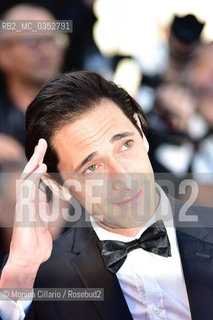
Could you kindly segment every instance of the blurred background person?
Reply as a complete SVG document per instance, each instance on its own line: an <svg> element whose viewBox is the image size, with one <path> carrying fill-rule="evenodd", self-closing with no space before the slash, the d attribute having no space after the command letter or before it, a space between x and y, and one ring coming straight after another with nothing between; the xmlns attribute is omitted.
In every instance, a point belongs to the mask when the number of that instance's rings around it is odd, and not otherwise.
<svg viewBox="0 0 213 320"><path fill-rule="evenodd" d="M174 15L173 19L169 28L168 45L168 58L167 65L161 77L166 81L174 81L178 82L182 80L182 75L184 71L187 66L194 58L201 45L202 45L201 36L202 31L205 24L197 19L197 17L192 14L188 14L182 16Z"/></svg>
<svg viewBox="0 0 213 320"><path fill-rule="evenodd" d="M15 208L16 198L16 182L19 178L21 172L25 162L24 150L25 136L25 118L24 114L27 107L41 88L47 82L63 69L64 59L69 40L66 34L62 34L55 32L44 32L36 33L23 32L21 33L9 32L0 33L0 66L1 76L0 99L0 265L1 265L4 254L8 252L11 239L11 233ZM9 21L12 20L55 20L54 16L46 8L31 4L18 4L5 11L2 15L1 19ZM53 239L57 238L64 230L65 222L61 214L50 224L50 228ZM60 201L60 208L70 208L70 204L65 201Z"/></svg>
<svg viewBox="0 0 213 320"><path fill-rule="evenodd" d="M163 170L167 169L177 173L198 172L209 173L213 172L213 143L212 139L213 121L213 59L213 45L210 43L201 47L195 54L193 59L182 73L182 81L172 82L164 82L157 88L155 102L152 110L149 114L150 128L151 126L150 134L151 144L153 141L153 147L151 148L153 155L153 163L157 158L163 166ZM213 177L203 174L203 180ZM157 164L155 170L158 171Z"/></svg>
<svg viewBox="0 0 213 320"><path fill-rule="evenodd" d="M195 15L191 14L181 15L173 14L170 21L161 34L162 39L162 43L157 50L159 53L159 61L155 68L151 72L145 68L145 73L143 65L142 66L143 77L142 80L142 89L151 87L153 96L152 103L155 96L155 89L163 82L170 83L168 82L177 83L183 81L183 75L187 67L193 60L197 52L203 43L202 36L202 32L205 25L205 22L199 20Z"/></svg>
<svg viewBox="0 0 213 320"><path fill-rule="evenodd" d="M178 83L164 82L156 90L155 101L151 112L148 113L149 125L150 130L149 131L148 136L150 143L150 155L154 171L159 172L170 172L175 175L183 177L183 174L187 174L191 169L191 162L193 155L193 148L189 130L189 124L191 119L194 115L196 108L196 101L189 89Z"/></svg>
<svg viewBox="0 0 213 320"><path fill-rule="evenodd" d="M72 33L68 33L67 35L70 41L68 47L66 51L64 64L63 71L77 70L84 69L91 62L94 66L94 61L95 57L101 56L93 37L93 26L97 19L93 11L94 0L53 0L37 0L36 5L44 7L56 17L56 19L69 20L73 20L73 29ZM10 7L18 4L23 2L18 0L12 0L9 2L0 2L0 12L4 12L6 10ZM35 0L23 1L25 3L35 5ZM101 68L100 63L100 59L97 63Z"/></svg>
<svg viewBox="0 0 213 320"><path fill-rule="evenodd" d="M196 16L189 14L181 16L174 14L169 27L168 40L168 55L164 70L149 83L153 84L153 103L148 114L149 122L149 127L150 155L154 171L159 172L169 172L176 177L182 178L192 171L192 164L194 156L195 142L199 134L193 128L192 122L195 117L197 105L197 101L191 90L185 83L184 79L187 67L192 63L203 44L201 40L201 33L205 24L198 20Z"/></svg>
<svg viewBox="0 0 213 320"><path fill-rule="evenodd" d="M65 52L67 45L67 39L65 35L54 32L50 33L45 32L36 34L24 32L21 33L9 32L0 33L0 68L2 75L2 84L0 94L0 164L23 156L23 147L25 139L25 128L24 113L28 105L33 99L43 85L62 70ZM29 4L19 4L7 10L2 16L2 20L53 20L54 16L45 8Z"/></svg>
<svg viewBox="0 0 213 320"><path fill-rule="evenodd" d="M195 172L205 172L211 175L207 177L213 178L211 174L213 171L213 42L210 42L201 48L195 60L194 60L186 71L185 78L185 82L187 86L191 89L196 98L196 108L197 118L200 119L199 124L197 120L197 126L194 125L194 132L198 137L196 144L196 154L192 166L192 170ZM208 180L204 174L203 181ZM200 177L201 182L203 177Z"/></svg>
<svg viewBox="0 0 213 320"><path fill-rule="evenodd" d="M150 129L149 133L150 149L150 155L152 159L154 170L158 172L170 172L176 177L182 179L189 177L195 179L199 184L199 192L197 200L199 204L213 205L212 195L213 189L213 108L213 44L210 42L202 45L184 71L182 71L182 80L178 82L165 82L158 86L156 93L155 103L152 110L149 114Z"/></svg>

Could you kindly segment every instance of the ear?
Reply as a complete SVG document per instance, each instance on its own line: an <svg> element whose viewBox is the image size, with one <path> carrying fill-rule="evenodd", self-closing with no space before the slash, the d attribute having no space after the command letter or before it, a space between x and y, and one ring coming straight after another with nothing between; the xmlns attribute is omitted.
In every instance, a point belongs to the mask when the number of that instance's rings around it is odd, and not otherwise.
<svg viewBox="0 0 213 320"><path fill-rule="evenodd" d="M143 140L144 146L148 154L149 148L149 144L145 135L143 132L141 125L141 123L137 114L135 112L134 117L138 126L143 134Z"/></svg>
<svg viewBox="0 0 213 320"><path fill-rule="evenodd" d="M69 201L72 197L68 189L64 186L63 186L53 179L49 174L44 174L41 179L45 184L47 186L48 186L55 196L62 200L67 201Z"/></svg>

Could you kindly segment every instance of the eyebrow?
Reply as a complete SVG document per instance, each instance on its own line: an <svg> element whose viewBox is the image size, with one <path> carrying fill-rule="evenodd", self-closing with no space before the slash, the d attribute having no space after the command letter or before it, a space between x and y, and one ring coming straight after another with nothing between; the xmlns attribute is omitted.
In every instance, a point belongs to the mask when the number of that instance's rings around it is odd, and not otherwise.
<svg viewBox="0 0 213 320"><path fill-rule="evenodd" d="M94 157L98 155L98 153L99 152L95 151L90 154L76 167L75 171L79 171L84 165L91 161ZM113 145L113 143L122 139L126 137L134 135L134 132L122 132L124 133L120 133L115 135L110 139L110 143L112 143Z"/></svg>
<svg viewBox="0 0 213 320"><path fill-rule="evenodd" d="M124 133L117 134L113 136L110 140L110 143L113 143L126 137L134 135L134 133L132 132L122 132Z"/></svg>

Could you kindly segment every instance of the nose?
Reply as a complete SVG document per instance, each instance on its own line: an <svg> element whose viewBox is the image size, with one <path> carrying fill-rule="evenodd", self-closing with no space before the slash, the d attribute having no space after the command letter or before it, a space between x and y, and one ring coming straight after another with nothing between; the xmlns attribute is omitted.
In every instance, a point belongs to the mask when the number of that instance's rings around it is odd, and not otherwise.
<svg viewBox="0 0 213 320"><path fill-rule="evenodd" d="M132 186L132 180L131 173L127 170L126 166L125 166L118 162L114 161L113 163L111 162L108 169L109 169L108 174L109 180L111 184L113 190L119 192L123 190L128 191L130 191Z"/></svg>
<svg viewBox="0 0 213 320"><path fill-rule="evenodd" d="M37 43L37 47L38 47L40 51L46 54L47 53L49 53L50 49L53 49L53 40L51 38L47 37L45 38L44 36L43 38L41 37L42 38L38 39Z"/></svg>

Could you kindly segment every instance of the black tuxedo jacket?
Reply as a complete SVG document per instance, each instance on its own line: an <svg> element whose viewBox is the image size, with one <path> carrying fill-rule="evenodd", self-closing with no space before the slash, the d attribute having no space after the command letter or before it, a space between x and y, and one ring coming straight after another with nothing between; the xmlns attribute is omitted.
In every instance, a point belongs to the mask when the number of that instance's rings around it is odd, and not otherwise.
<svg viewBox="0 0 213 320"><path fill-rule="evenodd" d="M33 301L29 311L26 316L26 320L82 320L87 319L98 320L102 319L107 320L130 320L132 318L116 276L105 268L97 243L97 236L90 226L80 228L78 224L55 241L53 251L49 260L40 266L35 283L35 287L48 288L104 288L104 301ZM174 200L172 207L176 213L174 220L176 225L177 238L181 257L192 317L193 320L213 320L213 227L213 210L210 208L198 207L192 207L187 211L187 215L198 215L198 221L194 223L179 223L179 219L178 215L182 204Z"/></svg>

